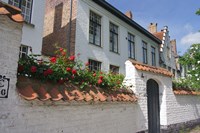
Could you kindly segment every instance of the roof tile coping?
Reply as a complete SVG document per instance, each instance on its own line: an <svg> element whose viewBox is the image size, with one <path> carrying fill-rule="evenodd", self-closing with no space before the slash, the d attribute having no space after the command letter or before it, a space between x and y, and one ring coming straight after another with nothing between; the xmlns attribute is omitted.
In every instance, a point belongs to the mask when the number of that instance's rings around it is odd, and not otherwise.
<svg viewBox="0 0 200 133"><path fill-rule="evenodd" d="M23 16L21 14L21 9L18 8L14 6L8 4L4 2L0 1L0 15L5 15L9 17L12 21L19 23L23 23L24 21Z"/></svg>
<svg viewBox="0 0 200 133"><path fill-rule="evenodd" d="M173 91L175 95L194 95L199 96L200 94L200 92L199 91L195 91L189 90L178 88L174 88Z"/></svg>
<svg viewBox="0 0 200 133"><path fill-rule="evenodd" d="M122 89L118 91L107 91L95 86L89 87L83 90L80 90L79 87L70 83L65 84L61 85L55 84L48 82L43 82L35 79L31 79L23 76L18 76L17 89L17 91L20 96L26 100L31 101L37 99L41 101L66 101L70 102L74 101L89 102L128 102L133 103L137 102L137 98L131 90Z"/></svg>
<svg viewBox="0 0 200 133"><path fill-rule="evenodd" d="M173 75L171 72L163 68L159 67L152 66L145 64L142 63L135 60L130 59L128 60L132 62L132 63L136 68L137 69L143 71L151 72L164 75L167 76L172 77Z"/></svg>

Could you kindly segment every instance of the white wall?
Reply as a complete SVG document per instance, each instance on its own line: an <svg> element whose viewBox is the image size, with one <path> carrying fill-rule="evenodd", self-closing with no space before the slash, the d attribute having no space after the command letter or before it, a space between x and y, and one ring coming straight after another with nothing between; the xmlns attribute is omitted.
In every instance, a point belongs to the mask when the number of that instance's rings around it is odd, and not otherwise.
<svg viewBox="0 0 200 133"><path fill-rule="evenodd" d="M45 0L33 0L32 10L31 23L31 24L24 23L23 29L22 38L21 44L29 46L33 47L32 48L33 54L41 54L42 44L43 27L44 19L45 4ZM8 3L8 0L2 0L7 3Z"/></svg>
<svg viewBox="0 0 200 133"><path fill-rule="evenodd" d="M93 2L89 0L79 0L78 3L77 15L76 34L76 41L75 54L80 53L80 59L87 63L88 59L93 59L102 62L102 70L107 71L109 71L109 66L110 64L118 66L120 66L120 73L126 74L125 73L125 67L124 63L128 58L128 41L126 40L128 32L132 33L135 37L136 53L136 59L141 62L142 62L142 40L146 41L148 44L148 63L151 63L151 49L150 51L151 45L155 47L156 47L156 52L157 66L158 64L158 44L157 44L136 30L118 18L99 6ZM103 18L101 18L102 24L101 22L102 30L102 38L101 43L102 41L102 47L95 46L91 44L89 44L89 14L90 10L98 14ZM119 29L119 54L114 53L109 51L109 23L111 22L119 26L118 31Z"/></svg>
<svg viewBox="0 0 200 133"><path fill-rule="evenodd" d="M174 95L174 94L171 90L167 90L167 102L166 100L167 106L167 121L168 125L178 123L184 122L192 120L195 120L200 118L200 98L199 96L189 95Z"/></svg>
<svg viewBox="0 0 200 133"><path fill-rule="evenodd" d="M166 98L166 94L167 96L166 90L171 89L172 85L172 79L169 77L164 76L157 74L149 72L142 71L138 71L130 61L126 61L126 71L125 84L130 87L138 97L138 103L145 117L141 123L143 123L148 129L148 119L147 100L147 82L149 79L153 79L154 80L158 83L159 87L159 91L160 109L160 122L161 126L163 125L167 125L167 117ZM141 78L141 74L143 73L144 78Z"/></svg>

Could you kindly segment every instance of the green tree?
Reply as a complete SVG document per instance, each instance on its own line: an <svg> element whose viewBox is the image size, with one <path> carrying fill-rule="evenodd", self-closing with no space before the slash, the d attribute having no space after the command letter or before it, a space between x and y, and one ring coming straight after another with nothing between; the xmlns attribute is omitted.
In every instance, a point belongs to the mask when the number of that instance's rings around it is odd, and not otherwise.
<svg viewBox="0 0 200 133"><path fill-rule="evenodd" d="M186 73L186 78L189 84L188 86L191 88L200 90L200 44L193 44L193 46L192 44L190 48L180 59L180 64L182 64L182 65L187 67L188 69L188 71Z"/></svg>
<svg viewBox="0 0 200 133"><path fill-rule="evenodd" d="M197 15L200 15L200 10L199 8L196 12Z"/></svg>

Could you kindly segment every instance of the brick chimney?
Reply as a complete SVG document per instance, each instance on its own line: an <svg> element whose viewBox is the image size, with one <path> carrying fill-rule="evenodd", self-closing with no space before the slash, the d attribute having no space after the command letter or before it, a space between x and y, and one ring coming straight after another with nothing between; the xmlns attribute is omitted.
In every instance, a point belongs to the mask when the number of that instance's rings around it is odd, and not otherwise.
<svg viewBox="0 0 200 133"><path fill-rule="evenodd" d="M131 19L133 18L132 13L131 11L128 11L124 14Z"/></svg>
<svg viewBox="0 0 200 133"><path fill-rule="evenodd" d="M176 41L176 39L172 39L174 40L170 40L170 42L172 49L172 51L176 56L177 54Z"/></svg>
<svg viewBox="0 0 200 133"><path fill-rule="evenodd" d="M148 27L148 31L152 33L152 34L157 32L157 23L150 23L150 25Z"/></svg>

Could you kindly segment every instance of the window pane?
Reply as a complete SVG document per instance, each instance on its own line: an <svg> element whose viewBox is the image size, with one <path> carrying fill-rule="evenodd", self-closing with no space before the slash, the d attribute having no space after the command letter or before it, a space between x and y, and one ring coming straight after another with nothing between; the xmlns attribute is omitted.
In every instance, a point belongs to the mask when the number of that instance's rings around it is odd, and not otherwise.
<svg viewBox="0 0 200 133"><path fill-rule="evenodd" d="M90 12L90 19L89 34L89 42L93 44L98 45L100 46L101 44L101 17L98 15L92 12Z"/></svg>
<svg viewBox="0 0 200 133"><path fill-rule="evenodd" d="M110 65L110 72L117 74L119 73L119 67L118 66Z"/></svg>
<svg viewBox="0 0 200 133"><path fill-rule="evenodd" d="M32 8L31 10L32 6L32 0L16 0L12 1L14 0L9 0L9 2L8 3L17 7L18 7L22 10L22 14L24 18L25 21L30 23L31 13Z"/></svg>
<svg viewBox="0 0 200 133"><path fill-rule="evenodd" d="M118 27L115 25L111 23L110 24L110 51L115 52L117 53L118 51Z"/></svg>
<svg viewBox="0 0 200 133"><path fill-rule="evenodd" d="M100 62L93 60L89 59L89 69L92 71L100 71L101 69L101 62Z"/></svg>

